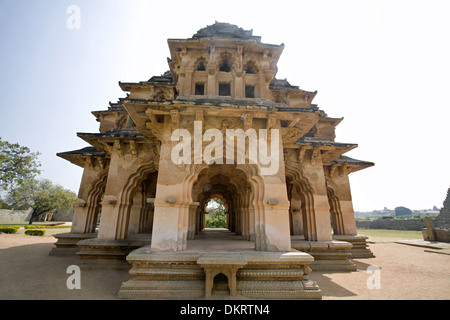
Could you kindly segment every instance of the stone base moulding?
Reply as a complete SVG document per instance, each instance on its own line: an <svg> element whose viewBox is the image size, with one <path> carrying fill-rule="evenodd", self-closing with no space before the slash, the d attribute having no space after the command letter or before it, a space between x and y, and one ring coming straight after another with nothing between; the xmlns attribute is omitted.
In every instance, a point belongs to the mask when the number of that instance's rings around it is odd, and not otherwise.
<svg viewBox="0 0 450 320"><path fill-rule="evenodd" d="M311 268L315 271L356 271L357 269L356 265L351 259L352 253L351 255L352 244L348 242L332 240L333 241L317 241L295 240L291 241L292 248L309 254L314 257L314 261L311 265Z"/></svg>
<svg viewBox="0 0 450 320"><path fill-rule="evenodd" d="M79 252L77 253L81 260L80 267L86 269L128 269L131 267L126 260L127 255L132 251L143 246L148 245L151 241L121 240L109 240L87 239L78 242Z"/></svg>
<svg viewBox="0 0 450 320"><path fill-rule="evenodd" d="M80 249L77 244L80 240L93 239L97 238L97 233L63 233L54 235L57 240L54 246L49 253L49 255L56 255L60 256L69 255L74 255L80 251Z"/></svg>
<svg viewBox="0 0 450 320"><path fill-rule="evenodd" d="M363 235L333 235L333 239L339 241L343 241L351 243L353 246L351 250L350 251L352 256L351 257L352 259L367 258L371 258L375 257L374 255L368 246L367 241L368 237Z"/></svg>
<svg viewBox="0 0 450 320"><path fill-rule="evenodd" d="M313 261L312 256L306 253L296 251L290 252L227 252L220 253L192 252L151 252L148 246L136 250L130 253L127 258L128 262L132 265L130 272L132 279L123 283L117 296L122 299L199 299L211 297L217 284L216 276L223 275L227 280L226 290L231 297L240 296L255 299L322 299L321 291L316 283L308 279L308 275L311 271L310 265Z"/></svg>

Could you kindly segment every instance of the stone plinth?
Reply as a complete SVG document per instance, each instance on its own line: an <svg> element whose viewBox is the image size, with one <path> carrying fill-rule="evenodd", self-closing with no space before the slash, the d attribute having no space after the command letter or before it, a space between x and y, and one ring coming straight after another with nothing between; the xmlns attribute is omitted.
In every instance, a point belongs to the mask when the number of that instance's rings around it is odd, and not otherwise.
<svg viewBox="0 0 450 320"><path fill-rule="evenodd" d="M333 235L333 239L340 241L343 241L348 242L352 244L352 247L350 251L351 253L351 257L352 259L367 258L371 258L375 257L374 255L368 246L367 241L368 237L363 235Z"/></svg>
<svg viewBox="0 0 450 320"><path fill-rule="evenodd" d="M291 242L292 248L309 254L314 257L314 261L311 265L311 269L319 271L355 271L358 269L351 259L352 253L351 255L352 244L348 242L335 240L327 241L316 241L296 240L294 238Z"/></svg>
<svg viewBox="0 0 450 320"><path fill-rule="evenodd" d="M219 253L217 254L211 254L201 255L197 261L197 264L199 264L205 272L205 298L210 298L214 284L214 279L217 275L222 274L226 276L229 290L231 296L236 296L237 292L237 279L236 275L237 271L245 266L248 262L240 255L235 255L231 254L225 255Z"/></svg>
<svg viewBox="0 0 450 320"><path fill-rule="evenodd" d="M74 255L81 250L80 249L77 244L79 241L89 239L94 239L97 237L97 233L63 233L54 235L57 240L54 246L49 253L49 255Z"/></svg>
<svg viewBox="0 0 450 320"><path fill-rule="evenodd" d="M81 260L80 267L87 269L129 269L130 267L126 260L127 255L132 251L138 248L149 244L151 241L123 240L111 240L87 239L86 240L82 240L77 243L79 250L78 254Z"/></svg>
<svg viewBox="0 0 450 320"><path fill-rule="evenodd" d="M309 265L314 261L311 255L301 252L259 252L255 251L243 252L169 252L151 252L149 247L144 247L131 252L126 259L132 266L130 273L132 279L122 284L118 297L124 299L200 299L210 296L214 285L216 275L223 274L227 279L228 285L227 289L231 297L239 295L244 297L258 299L321 299L321 292L316 283L308 279L308 275L311 271Z"/></svg>

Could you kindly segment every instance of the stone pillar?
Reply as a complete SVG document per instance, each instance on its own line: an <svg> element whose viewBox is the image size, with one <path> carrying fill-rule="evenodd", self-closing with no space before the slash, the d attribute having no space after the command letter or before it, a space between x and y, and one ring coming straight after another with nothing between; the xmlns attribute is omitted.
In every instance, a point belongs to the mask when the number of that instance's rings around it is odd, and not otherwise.
<svg viewBox="0 0 450 320"><path fill-rule="evenodd" d="M199 205L196 203L189 206L189 216L187 239L190 240L194 239L196 232L196 216Z"/></svg>
<svg viewBox="0 0 450 320"><path fill-rule="evenodd" d="M292 234L295 235L302 235L303 233L303 220L301 210L301 200L298 194L299 193L297 193L293 191L292 194L290 202L290 207L292 227Z"/></svg>
<svg viewBox="0 0 450 320"><path fill-rule="evenodd" d="M141 189L140 189L138 190L137 190L133 198L133 203L130 210L130 216L129 221L128 234L138 234L140 230L140 224L141 214L143 210L143 197Z"/></svg>
<svg viewBox="0 0 450 320"><path fill-rule="evenodd" d="M90 163L85 165L77 199L75 204L71 230L72 233L90 233L94 232L96 227L95 214L99 207L99 197L94 196L96 185L102 182L101 179L105 176L106 172L97 167L95 167ZM98 190L99 194L102 190Z"/></svg>
<svg viewBox="0 0 450 320"><path fill-rule="evenodd" d="M330 210L326 186L326 182L320 153L316 150L308 150L309 156L303 162L305 177L309 184L309 188L303 187L302 193L303 225L303 231L306 240L313 241L331 241L332 239L331 223L330 218Z"/></svg>
<svg viewBox="0 0 450 320"><path fill-rule="evenodd" d="M117 139L111 149L111 158L107 184L102 204L102 212L100 226L98 235L98 239L105 240L125 239L128 232L128 212L127 208L130 204L130 194L124 194L124 192L129 192L132 190L124 190L126 185L129 180L131 175L136 173L139 166L138 158L129 153L124 151L125 145Z"/></svg>
<svg viewBox="0 0 450 320"><path fill-rule="evenodd" d="M342 231L342 235L357 235L356 225L350 187L349 174L342 168L338 168L330 179L330 187L334 190L334 195L338 198L339 202L339 206L343 230Z"/></svg>
<svg viewBox="0 0 450 320"><path fill-rule="evenodd" d="M218 95L218 93L216 89L216 74L215 65L208 65L207 68L207 74L208 76L207 81L206 94L209 95Z"/></svg>
<svg viewBox="0 0 450 320"><path fill-rule="evenodd" d="M162 136L158 175L156 192L151 249L153 251L180 251L186 249L189 217L189 207L192 203L191 191L192 185L186 180L189 174L189 165L179 165L174 163L171 156L172 150L179 143L175 141L171 141L172 130L176 130L176 124L172 126L167 118Z"/></svg>
<svg viewBox="0 0 450 320"><path fill-rule="evenodd" d="M183 95L187 96L192 94L191 87L192 89L192 77L194 69L194 68L190 67L192 68L186 68L186 71L184 79L183 88Z"/></svg>
<svg viewBox="0 0 450 320"><path fill-rule="evenodd" d="M241 72L241 74L240 75L236 75L234 79L235 80L234 83L235 87L234 90L235 94L235 98L244 98L245 94L245 90L244 79Z"/></svg>
<svg viewBox="0 0 450 320"><path fill-rule="evenodd" d="M255 248L259 251L289 251L291 248L289 224L289 203L287 193L284 162L282 138L279 136L278 152L276 152L278 157L278 171L265 175L260 175L252 178L254 187L254 193L253 205L255 209ZM272 144L274 141L273 137L270 138ZM261 166L259 171L261 172Z"/></svg>

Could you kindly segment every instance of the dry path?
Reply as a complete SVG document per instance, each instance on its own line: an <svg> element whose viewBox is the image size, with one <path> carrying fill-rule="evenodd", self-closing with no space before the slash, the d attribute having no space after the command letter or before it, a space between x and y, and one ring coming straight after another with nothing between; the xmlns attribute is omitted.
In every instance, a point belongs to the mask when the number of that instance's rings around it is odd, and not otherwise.
<svg viewBox="0 0 450 320"><path fill-rule="evenodd" d="M310 277L317 282L322 290L324 300L335 299L374 299L378 300L419 299L446 300L450 299L450 255L435 253L430 249L396 243L392 240L380 239L370 239L376 243L371 243L370 247L376 257L369 259L359 259L355 260L359 271L343 273L321 272L313 272ZM47 300L70 299L116 299L116 295L122 282L128 280L129 276L126 271L104 270L81 270L81 290L69 290L65 284L70 274L65 273L70 265L77 265L78 257L61 257L48 255L56 239L51 236L33 237L22 234L0 234L0 300L31 299ZM367 288L368 279L376 274L365 272L369 266L380 267L380 288ZM378 284L369 279L369 284Z"/></svg>

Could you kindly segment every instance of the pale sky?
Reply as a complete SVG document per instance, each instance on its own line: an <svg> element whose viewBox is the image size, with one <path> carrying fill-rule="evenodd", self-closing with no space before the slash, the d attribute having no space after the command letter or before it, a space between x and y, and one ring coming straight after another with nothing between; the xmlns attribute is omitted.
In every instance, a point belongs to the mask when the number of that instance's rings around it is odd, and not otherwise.
<svg viewBox="0 0 450 320"><path fill-rule="evenodd" d="M168 38L189 38L198 30L217 21L235 24L262 37L263 43L286 44L279 61L277 78L287 80L305 90L318 92L314 102L331 117L344 117L336 132L338 142L358 143L359 147L345 155L358 159L375 162L376 166L351 174L353 200L355 211L369 211L386 207L406 206L412 209L427 209L433 206L441 207L450 184L450 89L450 0L408 1L393 0L387 1L282 1L226 1L62 0L0 0L0 85L1 95L0 136L5 140L18 143L41 153L42 176L78 193L82 169L58 157L55 153L83 148L88 145L76 136L76 132L98 132L98 124L90 111L107 109L108 103L126 95L118 86L118 82L140 82L167 71ZM66 24L71 15L66 9L73 4L80 9L80 29L69 29Z"/></svg>

